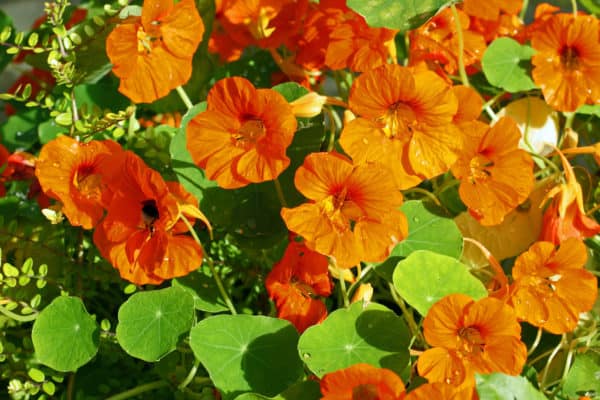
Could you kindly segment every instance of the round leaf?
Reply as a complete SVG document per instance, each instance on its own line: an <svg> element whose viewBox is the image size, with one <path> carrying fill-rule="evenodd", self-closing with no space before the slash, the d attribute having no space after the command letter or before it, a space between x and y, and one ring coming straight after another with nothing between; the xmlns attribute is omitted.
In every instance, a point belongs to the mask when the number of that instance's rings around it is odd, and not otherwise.
<svg viewBox="0 0 600 400"><path fill-rule="evenodd" d="M543 394L536 390L528 380L520 376L511 376L500 373L493 373L488 375L484 375L476 374L477 390L480 400L512 400L516 399L539 400L545 400L546 398Z"/></svg>
<svg viewBox="0 0 600 400"><path fill-rule="evenodd" d="M382 367L395 371L398 375L406 368L409 356L408 352L409 334L404 321L392 311L381 305L372 303L365 307L362 302L357 302L345 309L339 309L330 314L325 321L308 329L302 334L298 346L299 353L309 369L319 377L327 373L348 367L357 363L367 363L377 367Z"/></svg>
<svg viewBox="0 0 600 400"><path fill-rule="evenodd" d="M302 374L302 364L296 352L298 333L290 323L284 320L262 316L238 315L219 315L204 319L191 330L190 345L195 355L207 370L214 384L221 392L226 400L234 398L241 393L250 391L269 396L276 395L294 383Z"/></svg>
<svg viewBox="0 0 600 400"><path fill-rule="evenodd" d="M94 318L88 314L80 298L62 296L54 299L38 316L33 326L32 333L32 339L36 355L40 362L58 371L73 371L85 364L93 358L98 351L99 328Z"/></svg>
<svg viewBox="0 0 600 400"><path fill-rule="evenodd" d="M171 351L175 349L179 336L188 331L192 326L194 314L194 299L184 290L177 287L136 293L129 298L120 308L118 314L118 324L116 330L116 336L119 343L128 354L146 361L156 361Z"/></svg>
<svg viewBox="0 0 600 400"><path fill-rule="evenodd" d="M476 300L487 296L487 291L482 283L470 274L466 266L454 258L424 250L420 250L413 253L408 257L398 263L393 275L394 287L403 298L422 315L426 315L431 306L446 295L457 293L461 293L469 296Z"/></svg>
<svg viewBox="0 0 600 400"><path fill-rule="evenodd" d="M537 87L531 78L526 61L529 61L535 51L529 46L519 44L516 40L504 37L495 40L491 43L485 52L482 61L483 71L488 81L493 85L514 93L533 89Z"/></svg>
<svg viewBox="0 0 600 400"><path fill-rule="evenodd" d="M443 7L456 2L457 1L431 0L409 1L387 0L348 0L347 5L352 9L364 17L369 25L373 27L382 27L404 31L417 28L423 24Z"/></svg>
<svg viewBox="0 0 600 400"><path fill-rule="evenodd" d="M564 391L569 397L578 398L578 393L591 392L600 393L600 355L594 353L590 351L586 353L576 355L573 365L567 375L564 385Z"/></svg>
<svg viewBox="0 0 600 400"><path fill-rule="evenodd" d="M194 299L194 307L198 310L214 313L229 310L222 299L213 279L201 271L196 271L182 278L177 278L172 281L172 285L186 290Z"/></svg>

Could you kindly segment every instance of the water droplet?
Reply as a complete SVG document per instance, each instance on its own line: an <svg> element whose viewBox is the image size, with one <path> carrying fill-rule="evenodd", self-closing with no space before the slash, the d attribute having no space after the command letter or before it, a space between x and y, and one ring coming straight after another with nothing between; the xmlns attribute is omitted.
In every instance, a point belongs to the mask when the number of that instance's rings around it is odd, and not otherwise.
<svg viewBox="0 0 600 400"><path fill-rule="evenodd" d="M368 139L363 137L362 141L365 145L369 144L369 140Z"/></svg>
<svg viewBox="0 0 600 400"><path fill-rule="evenodd" d="M81 325L77 324L74 326L74 329L77 333L80 329L80 326Z"/></svg>
<svg viewBox="0 0 600 400"><path fill-rule="evenodd" d="M157 310L155 313L155 317L158 319L162 317L162 312L161 310Z"/></svg>
<svg viewBox="0 0 600 400"><path fill-rule="evenodd" d="M16 137L20 137L23 136L24 133L21 131L17 131L15 134Z"/></svg>
<svg viewBox="0 0 600 400"><path fill-rule="evenodd" d="M304 353L303 356L303 358L307 359L311 358L311 357L310 353Z"/></svg>
<svg viewBox="0 0 600 400"><path fill-rule="evenodd" d="M420 220L418 217L413 217L413 222L418 223Z"/></svg>

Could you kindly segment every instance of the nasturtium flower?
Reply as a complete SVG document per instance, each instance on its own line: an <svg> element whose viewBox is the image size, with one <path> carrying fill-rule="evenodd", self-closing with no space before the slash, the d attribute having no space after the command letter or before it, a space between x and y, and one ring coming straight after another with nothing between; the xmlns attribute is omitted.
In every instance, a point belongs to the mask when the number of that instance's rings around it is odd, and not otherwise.
<svg viewBox="0 0 600 400"><path fill-rule="evenodd" d="M112 156L122 151L120 145L110 140L83 143L63 134L43 146L36 163L35 174L38 179L42 189L46 195L63 203L62 212L73 226L81 226L85 229L90 229L97 225L104 214L105 185L101 181L107 165L107 160Z"/></svg>
<svg viewBox="0 0 600 400"><path fill-rule="evenodd" d="M464 0L463 5L463 9L468 15L488 20L496 20L500 17L501 10L509 14L517 14L521 9L523 4L523 0L489 0L485 2L474 0Z"/></svg>
<svg viewBox="0 0 600 400"><path fill-rule="evenodd" d="M384 368L378 368L368 364L363 363L359 363L344 369L325 374L320 383L321 392L323 396L320 400L399 400L404 398L405 390L404 384L399 376L392 371Z"/></svg>
<svg viewBox="0 0 600 400"><path fill-rule="evenodd" d="M331 294L332 285L328 270L329 261L326 257L309 249L302 243L292 240L288 245L283 257L273 268L266 278L265 285L271 298L275 301L278 313L278 317L290 321L300 333L311 326L324 320L327 315L327 310L323 301L318 298L319 296L326 297Z"/></svg>
<svg viewBox="0 0 600 400"><path fill-rule="evenodd" d="M141 17L130 17L117 26L107 37L106 46L107 54L113 66L113 71L120 80L119 91L136 103L149 103L167 95L173 89L184 84L189 80L192 70L192 58L202 38L204 26L196 8L194 0L183 0L175 4L170 0L144 0Z"/></svg>
<svg viewBox="0 0 600 400"><path fill-rule="evenodd" d="M431 307L423 322L423 332L426 340L432 347L420 355L417 365L419 374L432 382L443 382L462 387L474 386L475 380L474 374L499 372L511 375L519 375L527 358L527 350L525 344L520 340L521 328L513 309L502 301L489 297L476 301L463 294L452 294L441 299Z"/></svg>
<svg viewBox="0 0 600 400"><path fill-rule="evenodd" d="M439 400L474 400L478 399L477 394L473 387L459 387L443 382L432 382L434 383L429 383L419 386L404 397L404 400L430 400L434 399Z"/></svg>
<svg viewBox="0 0 600 400"><path fill-rule="evenodd" d="M533 69L532 74L534 82L541 87L546 102L559 111L574 111L584 103L600 103L600 57L599 26L597 18L585 15L557 14L551 16L536 30L532 34L531 45L536 52L532 58Z"/></svg>
<svg viewBox="0 0 600 400"><path fill-rule="evenodd" d="M592 273L584 269L587 258L587 252L585 244L580 240L572 238L561 243L558 250L552 242L537 242L517 258L513 267L512 273L514 281L511 287L511 301L518 318L554 334L560 334L572 331L576 328L580 313L591 310L597 297L597 279Z"/></svg>
<svg viewBox="0 0 600 400"><path fill-rule="evenodd" d="M521 136L516 123L508 117L504 117L491 127L481 122L477 121L461 124L465 137L465 141L462 153L451 169L453 174L460 180L459 195L471 214L475 218L483 225L495 225L501 223L506 215L527 199L533 187L534 182L533 171L533 162L529 154L517 147Z"/></svg>
<svg viewBox="0 0 600 400"><path fill-rule="evenodd" d="M350 110L359 117L346 124L340 137L340 144L356 163L369 162L381 162L393 171L393 179L398 188L405 189L447 171L456 160L463 141L461 132L453 123L453 119L458 109L458 101L450 85L431 71L414 71L398 65L385 65L363 74L354 81L349 98Z"/></svg>
<svg viewBox="0 0 600 400"><path fill-rule="evenodd" d="M291 144L297 125L292 108L282 95L271 89L256 89L248 80L239 77L220 79L208 93L206 111L199 113L187 126L187 147L195 163L205 170L208 178L216 181L223 188L232 189L277 178L288 167L290 161L286 154L287 147Z"/></svg>
<svg viewBox="0 0 600 400"><path fill-rule="evenodd" d="M198 203L194 197L186 193L179 183L166 183L159 173L147 167L141 159L132 152L127 151L111 159L112 171L103 177L111 192L110 202L107 206L107 215L96 228L94 235L94 242L103 256L111 262L113 266L119 270L121 277L136 284L158 284L164 280L185 275L199 267L202 262L202 249L190 236L184 234L189 230L181 219L182 215L192 222L195 217L209 224L197 207Z"/></svg>
<svg viewBox="0 0 600 400"><path fill-rule="evenodd" d="M557 152L562 161L565 178L565 183L556 186L549 191L546 197L552 199L543 216L542 229L539 240L544 241L548 241L558 244L569 238L577 238L582 240L600 233L600 225L592 218L586 215L583 202L583 196L582 189L569 162L561 152Z"/></svg>
<svg viewBox="0 0 600 400"><path fill-rule="evenodd" d="M384 166L374 163L354 165L344 156L334 153L312 153L306 157L302 166L295 172L295 187L310 201L294 208L283 208L281 214L289 230L303 237L307 247L322 254L332 257L339 268L349 268L356 265L361 261L377 262L386 259L394 245L407 236L407 218L397 209L402 203L402 196L395 186L391 177L391 172Z"/></svg>

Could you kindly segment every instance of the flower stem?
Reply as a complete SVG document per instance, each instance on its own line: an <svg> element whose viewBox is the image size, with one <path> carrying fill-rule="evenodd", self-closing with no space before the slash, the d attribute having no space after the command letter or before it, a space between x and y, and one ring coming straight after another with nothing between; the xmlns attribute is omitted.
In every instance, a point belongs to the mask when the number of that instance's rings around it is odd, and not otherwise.
<svg viewBox="0 0 600 400"><path fill-rule="evenodd" d="M212 275L216 283L221 296L229 309L232 315L236 315L237 313L233 304L230 298L225 289L221 279L216 270L212 258L208 254L204 248L191 224L187 218L182 214L180 215L182 220L188 228L193 238L197 242L201 249L202 253L206 256L206 260L209 267Z"/></svg>
<svg viewBox="0 0 600 400"><path fill-rule="evenodd" d="M411 312L410 313L405 304L403 299L400 297L392 283L389 283L390 292L394 300L398 305L402 311L402 315L406 321L413 337L417 337L420 333L418 326Z"/></svg>
<svg viewBox="0 0 600 400"><path fill-rule="evenodd" d="M38 313L33 313L29 315L22 315L14 313L11 311L1 306L0 307L0 313L1 313L10 318L17 321L22 322L29 322L35 320L37 317Z"/></svg>
<svg viewBox="0 0 600 400"><path fill-rule="evenodd" d="M571 0L573 14L575 18L576 16L577 18L578 12L577 0Z"/></svg>
<svg viewBox="0 0 600 400"><path fill-rule="evenodd" d="M340 274L339 280L341 293L343 299L344 307L348 307L349 305L348 293L347 293L345 280L343 276L343 274L340 269L339 276Z"/></svg>
<svg viewBox="0 0 600 400"><path fill-rule="evenodd" d="M535 339L531 347L528 352L528 356L530 356L535 350L539 344L540 343L543 331L541 328L538 328L538 331Z"/></svg>
<svg viewBox="0 0 600 400"><path fill-rule="evenodd" d="M460 21L458 12L455 5L451 4L451 9L454 18L457 31L458 45L458 67L461 80L463 85L470 86L465 67L464 62L464 40L462 28Z"/></svg>
<svg viewBox="0 0 600 400"><path fill-rule="evenodd" d="M156 381L140 385L134 388L125 391L110 397L105 400L122 400L137 396L138 395L145 392L168 386L168 382L161 380Z"/></svg>
<svg viewBox="0 0 600 400"><path fill-rule="evenodd" d="M336 134L337 126L337 120L335 116L334 117L334 112L329 108L328 107L324 107L323 109L329 119L330 126L329 139L327 147L327 151L330 152L333 150L335 143Z"/></svg>
<svg viewBox="0 0 600 400"><path fill-rule="evenodd" d="M287 203L285 199L283 191L280 183L278 179L279 178L275 178L273 182L274 182L275 187L277 194L277 195L282 206L283 207L287 207Z"/></svg>
<svg viewBox="0 0 600 400"><path fill-rule="evenodd" d="M187 94L183 88L182 86L178 86L176 89L177 92L183 102L187 108L188 110L192 108L194 106L193 105Z"/></svg>
<svg viewBox="0 0 600 400"><path fill-rule="evenodd" d="M191 383L195 376L197 372L200 362L198 359L195 359L194 364L186 378L179 384L177 388L178 390L182 390L188 386L190 382Z"/></svg>
<svg viewBox="0 0 600 400"><path fill-rule="evenodd" d="M564 341L565 339L565 335L563 335L563 336L558 344L552 351L546 362L546 364L544 368L542 378L540 383L540 387L543 389L547 389L546 381L547 377L551 364L553 360L561 349L563 348Z"/></svg>
<svg viewBox="0 0 600 400"><path fill-rule="evenodd" d="M527 11L529 3L529 0L523 0L522 7L522 8L519 15L520 20L524 22L525 18Z"/></svg>

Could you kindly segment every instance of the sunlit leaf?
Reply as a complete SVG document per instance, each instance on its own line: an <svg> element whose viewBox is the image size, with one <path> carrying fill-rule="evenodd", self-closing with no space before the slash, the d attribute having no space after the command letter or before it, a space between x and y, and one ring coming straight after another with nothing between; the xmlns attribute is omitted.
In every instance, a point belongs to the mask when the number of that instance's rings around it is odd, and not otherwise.
<svg viewBox="0 0 600 400"><path fill-rule="evenodd" d="M538 400L545 400L546 398L543 394L536 390L526 378L519 376L511 376L499 373L493 373L488 375L476 374L477 390L480 400L513 400L517 399Z"/></svg>
<svg viewBox="0 0 600 400"><path fill-rule="evenodd" d="M483 71L486 77L491 84L512 93L534 89L537 87L531 78L528 69L528 63L535 51L529 45L522 45L511 38L503 37L495 40L491 43L483 55L482 62Z"/></svg>

